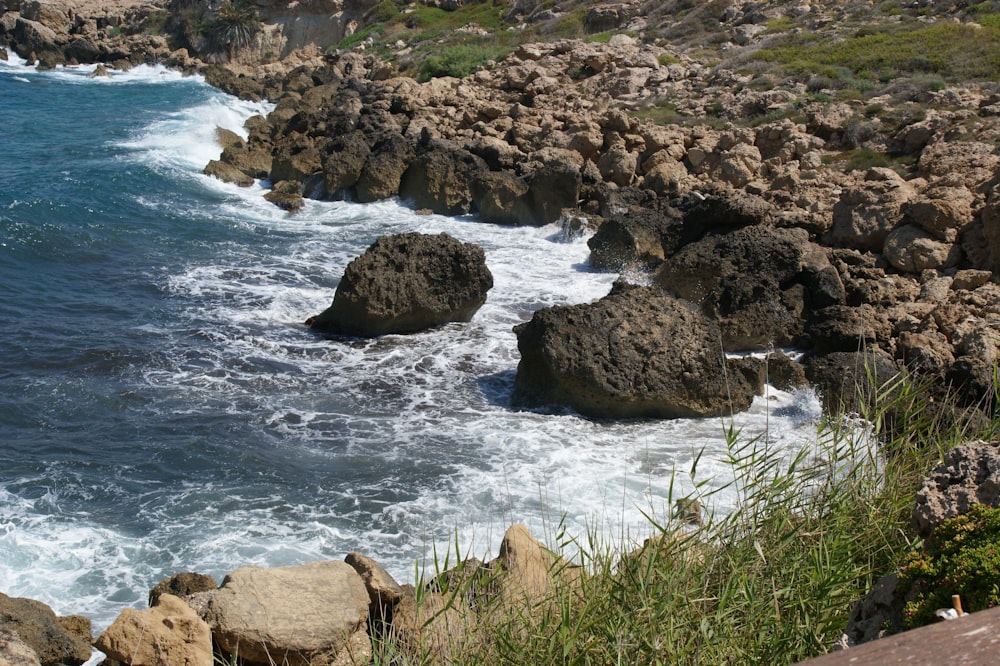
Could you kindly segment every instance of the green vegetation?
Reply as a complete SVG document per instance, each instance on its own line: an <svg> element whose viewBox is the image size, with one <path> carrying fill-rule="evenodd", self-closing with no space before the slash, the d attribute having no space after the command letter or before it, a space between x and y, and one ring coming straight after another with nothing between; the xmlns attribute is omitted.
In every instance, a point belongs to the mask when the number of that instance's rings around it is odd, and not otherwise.
<svg viewBox="0 0 1000 666"><path fill-rule="evenodd" d="M793 75L821 75L837 79L852 77L863 81L884 82L904 76L933 73L949 81L1000 80L1000 69L995 64L1000 61L1000 28L984 26L978 28L967 24L940 23L915 27L899 26L866 29L844 39L821 39L812 34L791 35L780 45L761 49L754 55L756 59L780 64L785 73Z"/></svg>
<svg viewBox="0 0 1000 666"><path fill-rule="evenodd" d="M920 480L947 449L970 438L996 436L998 421L972 418L945 399L930 400L927 387L902 378L859 393L860 418L829 419L819 427L817 443L792 452L776 447L768 434L747 439L731 426L723 428L727 452L722 461L736 479L723 489L711 489L702 473L706 456L697 456L688 470L674 472L672 488L694 487L693 493L669 499L668 506L696 501L710 508L722 492L738 499L730 512L711 512L703 527L688 524L682 508L663 516L648 514L651 537L638 547L608 545L593 533L573 540L558 525L549 541L558 546L551 593L526 610L506 606L483 594L495 581L460 571L443 577L439 565L429 579L448 596L442 613L465 613L476 636L450 646L449 664L791 664L829 651L845 627L851 607L881 575L896 570L919 542L910 530L909 515ZM983 555L973 560L964 551L960 575L1000 572L1000 560L994 555L1000 528L1000 512L979 512L942 534L948 544L962 540ZM376 654L398 660L403 649L388 636L377 647ZM981 587L982 604L995 602L997 591L993 578ZM432 654L427 646L425 653L393 663L424 663ZM986 519L990 538L971 537ZM582 573L573 576L567 561L580 562ZM947 595L953 588L934 585L934 593ZM926 570L929 581L943 569Z"/></svg>
<svg viewBox="0 0 1000 666"><path fill-rule="evenodd" d="M425 81L431 78L447 76L462 77L470 75L489 61L499 59L508 53L509 49L502 47L461 43L444 48L439 55L429 55L420 65L417 78L421 81Z"/></svg>
<svg viewBox="0 0 1000 666"><path fill-rule="evenodd" d="M933 542L926 550L914 552L908 557L900 575L899 592L905 594L912 591L915 600L906 603L905 620L908 629L936 622L935 612L939 609L952 608L952 595L960 595L963 611L973 612L1000 605L1000 509L977 504L968 513L946 521L936 529Z"/></svg>
<svg viewBox="0 0 1000 666"><path fill-rule="evenodd" d="M210 25L209 30L213 44L218 48L228 50L230 57L236 50L249 46L255 35L262 29L260 19L255 8L244 0L225 0L218 8Z"/></svg>

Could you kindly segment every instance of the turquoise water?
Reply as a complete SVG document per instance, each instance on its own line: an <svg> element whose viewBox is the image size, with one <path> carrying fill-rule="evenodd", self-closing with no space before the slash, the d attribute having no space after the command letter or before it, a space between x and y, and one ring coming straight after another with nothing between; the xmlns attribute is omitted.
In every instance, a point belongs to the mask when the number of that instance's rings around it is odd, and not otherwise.
<svg viewBox="0 0 1000 666"><path fill-rule="evenodd" d="M201 167L220 152L213 139L217 125L240 131L245 118L268 108L229 98L195 79L151 67L91 80L87 68L39 72L13 61L0 64L0 111L8 137L0 169L0 592L41 599L61 613L83 613L104 627L126 606L144 607L147 590L172 572L197 571L218 577L244 564L277 565L333 558L358 550L378 559L403 583L414 580L414 565L457 538L468 554L491 557L510 522L526 522L538 537L553 537L561 521L572 536L593 529L614 538L645 536L642 512L664 508L672 469L686 470L698 449L721 450L721 420L601 423L572 415L513 411L507 403L519 355L511 328L545 305L591 301L605 294L616 276L588 271L586 239L566 238L558 228L514 229L481 224L474 219L416 214L396 201L368 205L311 201L293 217L262 200L263 186L241 189L202 176ZM335 343L312 334L300 322L328 306L344 266L381 234L407 231L442 232L483 246L497 286L473 321L415 335ZM775 445L792 446L814 436L818 407L813 395L773 393L739 421L751 431L766 428ZM728 470L708 454L698 468L716 484L726 483Z"/></svg>

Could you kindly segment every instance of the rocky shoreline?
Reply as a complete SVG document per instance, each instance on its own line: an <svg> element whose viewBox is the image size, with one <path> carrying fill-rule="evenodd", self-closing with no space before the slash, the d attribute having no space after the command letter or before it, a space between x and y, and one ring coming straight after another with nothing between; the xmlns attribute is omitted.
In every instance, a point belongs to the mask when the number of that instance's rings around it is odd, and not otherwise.
<svg viewBox="0 0 1000 666"><path fill-rule="evenodd" d="M213 64L168 47L168 38L143 31L158 5L62 5L34 0L2 15L0 42L41 67L89 60L117 66L150 61L205 75L210 83L244 98L267 98L277 105L269 115L247 121L248 140L220 131L221 157L206 166L206 173L243 186L262 178L273 183L268 199L293 212L305 197L369 201L398 196L416 208L449 215L475 213L483 223L541 225L559 222L593 228L591 265L692 303L717 327L725 353L793 347L806 351L804 373L834 408L834 397L853 397L843 379L873 361L958 392L968 405L992 405L1000 304L995 272L1000 261L1000 157L996 150L1000 96L976 85L949 87L934 94L943 107L870 140L914 163L908 171L883 167L848 170L836 159L857 137L858 109L845 102L818 103L785 90L758 91L739 85L741 75L618 33L602 44L576 40L521 44L511 55L464 78L432 78L422 83L395 73L390 62L360 50L319 53L314 44L277 62ZM542 347L520 350L550 367L544 372L558 387L533 401L586 405L571 386L597 381L609 387L596 416L689 414L670 405L636 411L634 404L659 400L634 386L664 384L663 371L651 367L638 375L614 359L594 359L590 342L563 366L586 366L578 377L558 369L551 340L534 337ZM715 105L733 121L714 125L660 124L638 120L634 111L663 98L685 107ZM747 391L760 391L764 367L723 368L721 361L686 375L692 387L720 371L747 379ZM747 123L755 114L795 104L803 121ZM645 319L644 306L619 296L614 308L626 322ZM594 341L615 349L623 338L596 329ZM747 404L745 396L728 405L716 402L700 413L718 413ZM654 333L636 346L673 349Z"/></svg>
<svg viewBox="0 0 1000 666"><path fill-rule="evenodd" d="M785 387L813 383L830 410L855 407L859 385L905 374L988 414L993 409L1000 324L1000 159L1000 94L977 84L944 86L922 112L887 128L869 106L812 98L804 87L756 91L741 70L710 66L704 59L620 33L601 44L573 38L520 44L510 55L463 78L416 79L399 75L390 61L362 50L326 51L277 19L243 58L197 55L148 29L170 11L166 5L117 2L6 2L0 20L0 46L44 67L99 62L118 69L151 62L204 76L209 83L240 97L271 100L275 111L247 121L248 139L220 131L221 157L205 167L206 174L243 186L263 178L273 184L268 199L293 214L306 197L367 202L398 196L415 208L448 215L476 214L482 224L561 225L591 231L591 265L623 275L612 293L594 304L542 310L516 330L522 358L513 400L529 407L559 403L599 418L697 416L742 410L767 381ZM295 571L239 570L203 600L176 604L166 595L151 610L122 615L132 628L168 626L186 663L212 663L212 643L241 646L240 656L266 664L266 652L301 655L302 663L346 663L371 656L366 627L387 625L418 644L444 647L469 619L442 596L420 604L367 558L352 554L345 565L307 565ZM343 642L318 645L282 636L260 642L265 657L241 651L265 633L283 628L278 598L318 586L344 587L347 605L327 610L318 599L298 602L342 619ZM574 576L521 528L512 527L488 573L507 572L490 594L514 600L549 590L553 569ZM32 602L20 603L10 617L39 613L67 648L10 663L81 663L89 657L90 630L83 618L52 618ZM907 158L907 166L847 169L845 154L862 146ZM713 115L722 122L659 124L638 118L665 98L691 118ZM369 7L348 5L337 14L334 44ZM112 646L135 640L128 632L98 644L123 663L135 656ZM258 598L264 589L277 595L254 608L224 608L223 599ZM203 580L166 582L171 595L188 596ZM485 296L482 288L456 310L467 319ZM801 364L772 351L781 346L805 350ZM770 351L766 358L726 359L727 352ZM134 663L181 663L177 653ZM272 41L282 56L260 57ZM0 633L0 644L11 647L19 638ZM294 627L309 635L308 622L296 616ZM245 624L229 630L230 614Z"/></svg>

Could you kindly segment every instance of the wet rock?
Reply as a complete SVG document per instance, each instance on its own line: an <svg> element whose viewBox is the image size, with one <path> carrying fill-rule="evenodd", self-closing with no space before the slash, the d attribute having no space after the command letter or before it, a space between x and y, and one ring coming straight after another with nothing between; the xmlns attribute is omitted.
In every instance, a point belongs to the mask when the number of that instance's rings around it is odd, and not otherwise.
<svg viewBox="0 0 1000 666"><path fill-rule="evenodd" d="M211 160L203 170L204 174L225 182L234 184L240 187L251 187L254 183L254 178L248 175L238 168L220 160Z"/></svg>
<svg viewBox="0 0 1000 666"><path fill-rule="evenodd" d="M304 198L302 194L303 185L300 181L294 180L283 180L274 184L273 188L264 195L264 199L289 212L295 212L301 209L304 205Z"/></svg>
<svg viewBox="0 0 1000 666"><path fill-rule="evenodd" d="M333 138L329 146L329 152L323 159L323 173L326 192L328 196L339 199L352 190L359 179L371 152L363 134L359 130Z"/></svg>
<svg viewBox="0 0 1000 666"><path fill-rule="evenodd" d="M866 351L846 352L835 352L810 360L806 369L807 376L821 397L826 412L833 414L858 412L866 409L882 387L892 386L899 378L900 372L892 357L880 350L871 349Z"/></svg>
<svg viewBox="0 0 1000 666"><path fill-rule="evenodd" d="M674 298L655 287L637 287L619 284L609 295L592 304L550 307L536 312L530 321L515 328L521 355L513 396L515 406L566 405L585 415L606 418L658 417L669 418L729 414L748 408L756 388L738 381L727 384L721 338L715 325L692 304Z"/></svg>
<svg viewBox="0 0 1000 666"><path fill-rule="evenodd" d="M415 154L413 147L405 137L396 132L389 132L374 144L355 186L358 200L363 203L381 200L398 194L401 178L408 168Z"/></svg>
<svg viewBox="0 0 1000 666"><path fill-rule="evenodd" d="M452 322L469 321L485 300L494 280L485 263L485 255L480 247L460 242L446 234L430 235L408 233L379 238L365 253L351 262L346 269L330 308L306 322L311 328L328 333L371 337L391 333L410 333Z"/></svg>

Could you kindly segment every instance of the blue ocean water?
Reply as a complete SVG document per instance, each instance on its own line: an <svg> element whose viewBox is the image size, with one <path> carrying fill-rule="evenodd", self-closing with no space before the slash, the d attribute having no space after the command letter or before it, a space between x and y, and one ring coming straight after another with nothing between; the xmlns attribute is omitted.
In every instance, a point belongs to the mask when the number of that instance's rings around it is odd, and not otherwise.
<svg viewBox="0 0 1000 666"><path fill-rule="evenodd" d="M215 127L241 131L244 120L269 108L233 99L195 79L147 66L91 80L88 67L41 72L15 60L0 64L0 112L8 138L0 173L0 593L41 599L61 613L84 613L101 629L126 606L144 607L148 589L173 572L196 571L220 578L238 566L292 564L362 552L382 562L401 582L413 582L415 566L457 541L466 554L490 557L511 522L525 522L539 538L595 531L612 539L641 538L649 531L642 512L664 510L671 493L685 492L683 477L671 492L671 470L685 471L702 448L699 472L717 486L732 478L721 457L725 422L719 420L595 422L577 416L513 411L508 402L518 358L513 326L548 304L588 302L606 294L616 276L589 271L585 238L568 238L557 228L501 228L469 219L417 214L395 200L368 205L313 201L291 216L263 200L263 185L242 190L201 175L202 166L219 155ZM343 268L381 234L407 231L442 232L483 246L497 286L473 321L415 335L349 342L327 341L304 328L303 320L328 306ZM815 437L819 406L813 394L772 392L737 422L749 433L764 431L775 446L795 447Z"/></svg>

